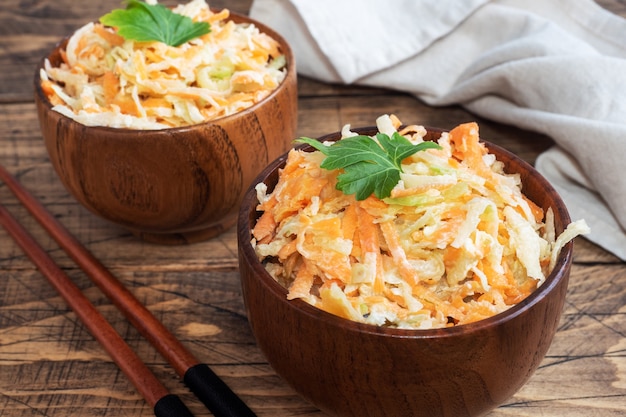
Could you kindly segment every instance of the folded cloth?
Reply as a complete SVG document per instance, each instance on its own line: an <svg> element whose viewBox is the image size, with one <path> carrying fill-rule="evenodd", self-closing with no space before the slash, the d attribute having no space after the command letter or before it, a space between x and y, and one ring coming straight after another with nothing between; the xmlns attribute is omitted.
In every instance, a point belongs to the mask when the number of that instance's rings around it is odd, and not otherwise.
<svg viewBox="0 0 626 417"><path fill-rule="evenodd" d="M574 220L585 218L591 229L588 239L626 261L626 177L621 171L626 153L626 20L603 9L591 0L341 0L254 0L249 15L271 27L287 39L294 51L299 73L325 82L366 85L405 91L434 106L457 104L482 117L545 134L554 139L556 145L537 159L536 167L555 187L564 199Z"/></svg>

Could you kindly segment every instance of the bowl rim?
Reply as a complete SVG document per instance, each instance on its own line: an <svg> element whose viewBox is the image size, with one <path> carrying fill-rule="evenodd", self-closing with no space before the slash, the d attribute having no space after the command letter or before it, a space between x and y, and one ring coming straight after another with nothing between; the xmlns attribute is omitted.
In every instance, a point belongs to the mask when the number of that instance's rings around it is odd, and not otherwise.
<svg viewBox="0 0 626 417"><path fill-rule="evenodd" d="M287 58L286 71L285 76L279 85L265 97L260 101L251 106L232 114L204 121L200 123L157 129L135 129L123 127L119 128L115 127L98 125L85 125L59 112L54 112L61 118L85 127L85 128L98 129L109 134L116 134L122 132L162 132L170 134L173 133L184 132L205 126L210 126L219 123L227 122L231 119L235 119L253 113L256 109L272 99L284 89L289 77L296 77L296 67L295 56L291 47L284 37L273 29L259 21L247 16L235 12L229 11L229 16L227 20L231 20L236 23L253 24L262 32L270 36L279 43L283 55ZM36 66L33 80L35 95L48 111L52 111L53 106L43 91L41 84L40 72L44 67L44 62L58 49L64 47L76 31L60 39L49 51L47 55L40 59L38 65ZM214 12L220 10L211 8Z"/></svg>
<svg viewBox="0 0 626 417"><path fill-rule="evenodd" d="M545 281L526 298L506 310L495 315L475 322L444 328L422 329L410 329L378 326L371 324L353 321L322 310L300 299L287 300L288 291L270 275L258 260L251 244L251 217L258 218L256 192L255 188L258 183L263 182L279 168L285 164L290 149L271 163L257 176L244 195L238 218L237 229L240 262L247 262L252 270L261 274L258 278L262 285L283 303L305 315L342 330L386 337L418 339L446 338L477 333L489 328L494 328L526 314L532 307L541 302L568 277L573 255L573 239L562 248L554 268L546 277ZM505 155L528 170L547 192L553 195L555 215L561 218L565 227L572 221L562 199L551 184L533 166L510 151L494 143L481 139L490 151L494 150ZM350 129L354 132L365 134L377 132L376 126L365 126ZM342 132L334 132L319 137L318 140L322 141L337 137ZM442 133L449 130L434 127L424 126L429 132ZM293 149L313 150L310 145L298 144Z"/></svg>

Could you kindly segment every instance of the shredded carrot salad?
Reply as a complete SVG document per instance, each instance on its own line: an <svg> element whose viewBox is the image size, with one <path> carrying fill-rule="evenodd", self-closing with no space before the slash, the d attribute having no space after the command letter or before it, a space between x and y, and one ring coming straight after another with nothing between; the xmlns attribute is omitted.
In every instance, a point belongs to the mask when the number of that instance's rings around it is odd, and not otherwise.
<svg viewBox="0 0 626 417"><path fill-rule="evenodd" d="M477 123L468 123L442 134L438 142L441 148L418 152L403 161L401 179L388 198L378 199L374 195L360 201L335 189L338 171L319 168L324 156L320 151L291 150L273 192L268 193L264 182L256 186L261 215L253 229L252 245L269 273L288 290L288 299L301 299L326 311L351 320L382 326L416 329L440 328L474 322L494 315L521 301L541 285L552 268L562 247L577 235L587 233L588 229L584 219L573 223L559 237L555 236L552 210L545 212L522 194L519 175L504 173L503 167L479 140ZM396 117L384 115L377 120L378 131L390 134L402 125ZM409 126L398 132L415 144L421 142L426 132L422 126ZM343 137L355 135L347 125L342 131Z"/></svg>
<svg viewBox="0 0 626 417"><path fill-rule="evenodd" d="M43 90L57 111L83 124L140 129L160 129L195 124L233 114L254 105L274 91L286 76L285 58L281 53L278 42L252 24L237 24L230 20L228 9L213 13L204 0L194 0L187 4L174 7L173 12L190 17L194 21L208 21L211 27L211 32L177 47L172 47L160 42L137 42L123 39L114 29L98 23L88 23L73 34L62 54L63 63L58 67L53 67L47 59L40 75Z"/></svg>

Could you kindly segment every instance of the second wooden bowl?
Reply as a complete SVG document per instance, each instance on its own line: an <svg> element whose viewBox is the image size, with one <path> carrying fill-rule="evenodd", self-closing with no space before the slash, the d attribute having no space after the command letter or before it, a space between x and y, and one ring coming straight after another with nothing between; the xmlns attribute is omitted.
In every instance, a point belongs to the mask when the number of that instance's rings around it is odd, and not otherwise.
<svg viewBox="0 0 626 417"><path fill-rule="evenodd" d="M230 18L236 22L253 23L263 32L277 40L287 62L287 76L277 89L262 101L236 114L193 126L158 130L136 130L85 126L53 110L41 87L38 67L35 76L35 98L42 133L50 159L62 183L81 204L98 216L129 229L144 240L166 244L190 243L213 237L235 224L239 206L246 188L265 166L289 148L295 136L297 117L297 80L294 56L287 42L270 28L246 17L232 14ZM54 66L59 65L63 41L47 57Z"/></svg>

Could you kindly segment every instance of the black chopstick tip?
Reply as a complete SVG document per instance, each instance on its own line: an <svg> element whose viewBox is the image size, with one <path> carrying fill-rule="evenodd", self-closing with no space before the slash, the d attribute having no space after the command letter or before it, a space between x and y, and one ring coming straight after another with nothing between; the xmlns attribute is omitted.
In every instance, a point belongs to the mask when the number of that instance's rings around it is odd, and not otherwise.
<svg viewBox="0 0 626 417"><path fill-rule="evenodd" d="M173 394L168 394L157 401L154 407L154 413L156 417L194 417L190 410L186 406L179 397Z"/></svg>
<svg viewBox="0 0 626 417"><path fill-rule="evenodd" d="M185 373L183 378L184 382L190 389L207 407L212 412L215 417L256 417L256 415L224 382L205 364L200 363L189 368Z"/></svg>

